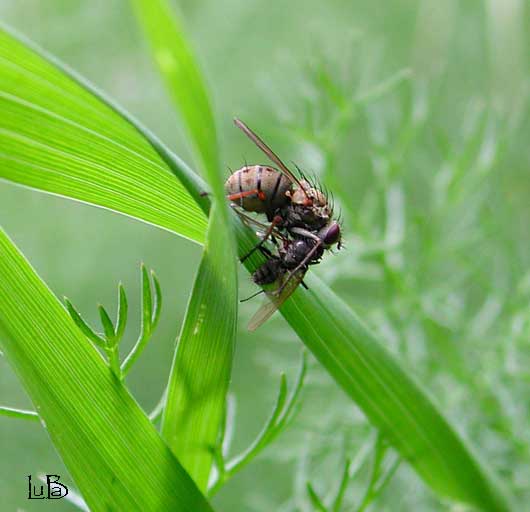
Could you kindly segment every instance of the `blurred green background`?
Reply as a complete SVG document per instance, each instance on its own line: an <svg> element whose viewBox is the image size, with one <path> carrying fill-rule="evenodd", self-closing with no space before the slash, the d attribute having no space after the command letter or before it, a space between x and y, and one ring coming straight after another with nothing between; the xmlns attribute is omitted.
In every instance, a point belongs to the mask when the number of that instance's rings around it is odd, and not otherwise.
<svg viewBox="0 0 530 512"><path fill-rule="evenodd" d="M319 175L333 191L344 218L346 249L314 269L360 314L431 393L437 403L495 469L521 504L530 502L530 306L530 179L529 54L530 6L522 0L448 1L427 0L341 1L190 0L178 2L213 95L226 170L264 159L230 123L235 114L263 135L283 158ZM130 389L146 411L155 405L165 385L176 338L201 250L199 246L147 225L89 206L0 182L0 222L58 297L68 296L90 321L96 322L96 303L115 306L117 281L124 281L134 311L138 311L140 261L155 269L161 281L165 302L159 331L130 376ZM0 17L97 84L148 125L184 158L191 161L178 120L156 74L128 3L123 0L0 0ZM212 499L216 511L311 510L304 485L309 479L324 497L337 486L345 456L354 457L376 434L363 417L316 363L312 362L300 413L290 429ZM244 448L258 432L273 405L282 370L293 382L302 346L279 316L253 335L244 326L260 300L243 303L232 387L238 409L232 451ZM42 472L69 476L40 425L0 417L0 491L2 510L74 510L68 502L28 502L26 475ZM447 510L452 508L431 493L404 463L374 503L371 510ZM0 403L10 406L32 407L5 360L0 359ZM345 510L353 510L363 495L369 467L349 485ZM241 297L253 291L247 274L241 272ZM132 327L128 333L130 344L136 335Z"/></svg>

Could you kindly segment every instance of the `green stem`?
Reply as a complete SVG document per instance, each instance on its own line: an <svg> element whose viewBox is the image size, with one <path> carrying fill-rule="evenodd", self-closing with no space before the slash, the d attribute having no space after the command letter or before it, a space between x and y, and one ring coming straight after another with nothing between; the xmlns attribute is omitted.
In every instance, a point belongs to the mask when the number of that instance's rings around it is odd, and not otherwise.
<svg viewBox="0 0 530 512"><path fill-rule="evenodd" d="M375 487L379 478L381 464L386 448L383 443L381 435L378 434L375 445L373 461L369 482L360 505L356 512L363 512L373 499L375 495Z"/></svg>
<svg viewBox="0 0 530 512"><path fill-rule="evenodd" d="M319 512L328 512L327 508L310 483L308 482L306 486L306 488L312 504L315 510Z"/></svg>
<svg viewBox="0 0 530 512"><path fill-rule="evenodd" d="M126 377L130 370L145 348L150 338L150 331L142 332L133 348L129 353L124 361L121 366L121 372L124 378Z"/></svg>
<svg viewBox="0 0 530 512"><path fill-rule="evenodd" d="M119 354L118 345L113 346L105 347L105 351L107 355L110 367L112 371L119 380L122 380L124 376L122 371L120 367Z"/></svg>
<svg viewBox="0 0 530 512"><path fill-rule="evenodd" d="M222 449L216 449L216 455L221 457L221 465L217 464L218 466L219 474L217 478L208 490L208 496L214 495L222 486L226 481L248 464L267 446L272 442L294 417L296 412L295 408L302 389L306 374L307 360L306 352L303 350L301 365L293 391L286 401L287 389L285 375L282 374L279 394L273 411L267 422L252 444L248 448L225 464L223 458Z"/></svg>
<svg viewBox="0 0 530 512"><path fill-rule="evenodd" d="M350 460L346 460L344 467L342 478L334 501L330 511L335 512L339 512L341 508L344 496L350 476L350 472L351 462Z"/></svg>

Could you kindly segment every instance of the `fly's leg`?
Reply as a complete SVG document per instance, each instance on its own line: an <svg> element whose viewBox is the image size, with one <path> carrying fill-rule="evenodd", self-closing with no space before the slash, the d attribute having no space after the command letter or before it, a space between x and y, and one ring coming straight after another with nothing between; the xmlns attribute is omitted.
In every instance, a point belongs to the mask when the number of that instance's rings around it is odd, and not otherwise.
<svg viewBox="0 0 530 512"><path fill-rule="evenodd" d="M259 248L260 252L264 255L268 257L273 257L273 253L267 248L264 246L263 246Z"/></svg>
<svg viewBox="0 0 530 512"><path fill-rule="evenodd" d="M243 199L243 198L255 195L262 201L266 201L266 196L264 192L262 190L256 189L251 189L253 190L249 190L236 193L226 196L228 200L235 202L235 201Z"/></svg>
<svg viewBox="0 0 530 512"><path fill-rule="evenodd" d="M241 262L243 262L249 257L257 250L262 248L264 244L269 238L273 236L273 232L275 228L283 222L283 219L279 216L275 216L260 242L253 247L249 252L240 259Z"/></svg>
<svg viewBox="0 0 530 512"><path fill-rule="evenodd" d="M264 292L263 288L262 290L261 288L259 291L244 299L240 299L240 301L238 302L242 303L248 301Z"/></svg>
<svg viewBox="0 0 530 512"><path fill-rule="evenodd" d="M263 255L267 257L272 258L274 257L273 253L267 248L264 246L260 246L262 247L258 247L258 249ZM240 262L242 262L245 260L242 258L241 257ZM247 255L246 254L244 258L246 258L249 256ZM254 252L254 247L253 250Z"/></svg>

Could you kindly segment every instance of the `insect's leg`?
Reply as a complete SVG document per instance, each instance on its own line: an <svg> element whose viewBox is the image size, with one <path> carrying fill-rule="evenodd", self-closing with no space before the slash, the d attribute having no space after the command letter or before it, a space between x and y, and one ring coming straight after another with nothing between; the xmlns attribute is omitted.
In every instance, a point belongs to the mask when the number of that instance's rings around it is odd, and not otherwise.
<svg viewBox="0 0 530 512"><path fill-rule="evenodd" d="M252 299L253 298L262 293L264 293L264 291L263 289L259 290L259 291L244 299L240 299L240 301L238 302L242 303Z"/></svg>
<svg viewBox="0 0 530 512"><path fill-rule="evenodd" d="M242 199L249 196L256 195L257 195L260 200L265 201L266 197L265 193L261 190L257 189L251 189L253 190L249 190L236 193L226 196L228 200L233 201L237 201L238 199Z"/></svg>
<svg viewBox="0 0 530 512"><path fill-rule="evenodd" d="M253 247L249 252L240 259L241 262L243 262L249 257L257 250L260 249L272 234L277 225L281 223L282 221L281 217L276 216L271 223L260 242Z"/></svg>
<svg viewBox="0 0 530 512"><path fill-rule="evenodd" d="M301 284L307 291L309 288L303 280L302 279Z"/></svg>
<svg viewBox="0 0 530 512"><path fill-rule="evenodd" d="M261 246L259 249L261 253L268 257L273 257L273 255L271 251L267 248L265 246Z"/></svg>
<svg viewBox="0 0 530 512"><path fill-rule="evenodd" d="M264 248L263 245L266 241L269 238L270 234L266 234L251 250L242 257L240 258L240 262L242 263L252 255L256 250L260 250L261 252Z"/></svg>
<svg viewBox="0 0 530 512"><path fill-rule="evenodd" d="M315 245L308 253L299 265L293 270L288 273L287 277L281 286L275 291L275 295L280 295L283 290L288 283L291 278L300 270L307 265L313 255L322 244L320 239Z"/></svg>

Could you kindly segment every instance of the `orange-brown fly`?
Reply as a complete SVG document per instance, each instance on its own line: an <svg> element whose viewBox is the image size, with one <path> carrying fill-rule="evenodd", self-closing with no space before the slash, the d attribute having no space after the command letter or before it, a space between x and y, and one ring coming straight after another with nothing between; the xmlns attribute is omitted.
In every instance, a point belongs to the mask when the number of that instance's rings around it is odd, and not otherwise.
<svg viewBox="0 0 530 512"><path fill-rule="evenodd" d="M290 170L262 139L240 120L235 118L235 123L267 156L278 168L262 165L247 165L231 174L225 184L225 191L232 204L242 210L264 214L270 225L264 225L240 211L237 211L245 222L259 225L264 232L261 240L241 261L249 257L255 250L259 250L267 256L268 260L253 273L253 280L262 287L270 300L253 316L248 328L254 330L272 315L294 291L302 281L309 265L319 263L325 250L334 247L341 248L341 231L339 222L333 219L333 206L321 188L312 183L300 174L300 178ZM273 254L264 244L270 238L277 246L277 254Z"/></svg>

